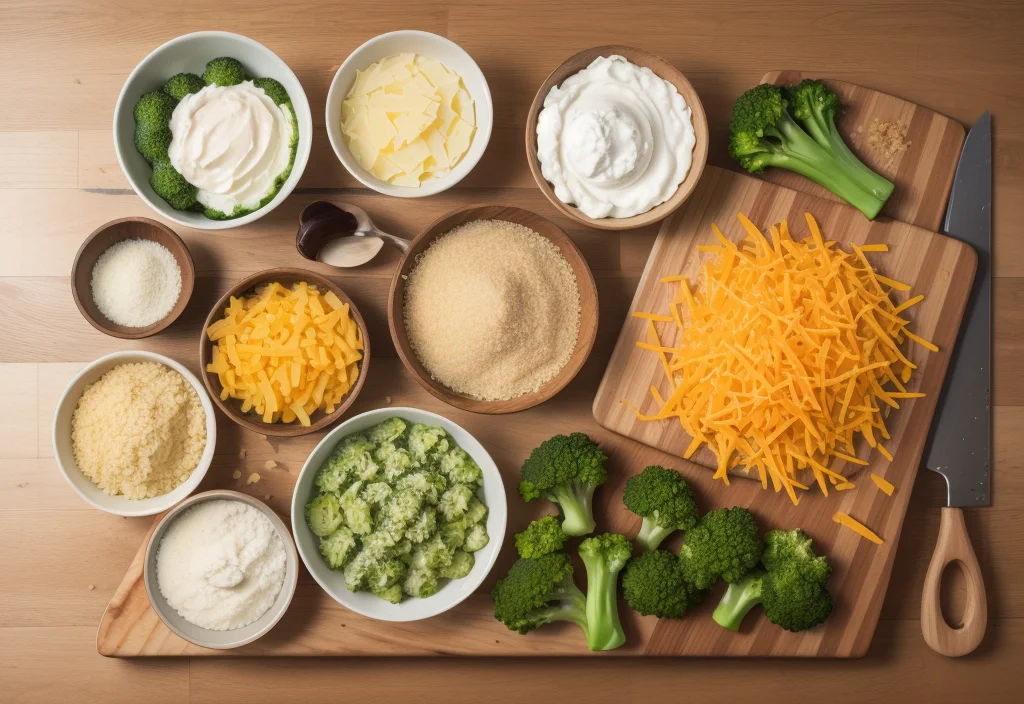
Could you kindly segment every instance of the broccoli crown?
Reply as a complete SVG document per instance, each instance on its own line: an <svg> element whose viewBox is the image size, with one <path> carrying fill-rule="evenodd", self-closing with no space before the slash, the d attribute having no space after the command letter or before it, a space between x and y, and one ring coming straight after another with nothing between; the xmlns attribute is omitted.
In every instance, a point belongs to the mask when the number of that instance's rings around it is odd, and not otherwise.
<svg viewBox="0 0 1024 704"><path fill-rule="evenodd" d="M761 601L769 621L789 631L802 631L813 627L825 621L831 613L832 603L831 596L826 587L827 577L822 581L820 570L807 569L805 563L789 562L778 568L769 570L763 578Z"/></svg>
<svg viewBox="0 0 1024 704"><path fill-rule="evenodd" d="M242 64L236 59L229 57L219 57L208 62L202 75L203 81L208 85L227 86L236 85L246 80L249 76Z"/></svg>
<svg viewBox="0 0 1024 704"><path fill-rule="evenodd" d="M591 504L594 489L607 480L606 457L598 445L582 432L569 435L556 435L535 448L523 465L518 489L524 500L531 501L542 496L559 505L564 515L563 530L569 535L584 535L593 531L595 525Z"/></svg>
<svg viewBox="0 0 1024 704"><path fill-rule="evenodd" d="M677 471L657 466L649 466L644 471L628 480L623 491L623 501L627 509L645 519L637 539L641 546L648 550L654 549L670 534L676 530L690 530L698 521L698 511L693 494L689 486Z"/></svg>
<svg viewBox="0 0 1024 704"><path fill-rule="evenodd" d="M290 102L290 97L282 84L276 80L271 78L255 78L253 81L254 86L261 89L278 105Z"/></svg>
<svg viewBox="0 0 1024 704"><path fill-rule="evenodd" d="M144 123L153 128L168 125L178 100L160 90L143 94L136 103L133 110L133 115L136 123Z"/></svg>
<svg viewBox="0 0 1024 704"><path fill-rule="evenodd" d="M163 91L175 99L179 101L187 95L197 93L206 86L203 80L199 75L188 73L180 73L173 76L166 82Z"/></svg>
<svg viewBox="0 0 1024 704"><path fill-rule="evenodd" d="M800 528L789 531L775 530L766 533L764 541L765 545L763 554L761 559L764 566L771 572L781 568L788 563L800 563L799 567L808 575L822 582L827 582L831 574L831 566L827 558L823 556L815 556L811 547L812 541Z"/></svg>
<svg viewBox="0 0 1024 704"><path fill-rule="evenodd" d="M568 555L564 553L553 553L534 559L520 558L512 567L507 575L496 583L491 593L494 603L494 617L512 630L523 634L553 621L562 620L574 622L587 633L586 599L573 581L573 568Z"/></svg>
<svg viewBox="0 0 1024 704"><path fill-rule="evenodd" d="M579 546L579 555L588 569L588 576L592 567L606 572L610 574L616 574L621 571L632 555L632 546L629 540L622 535L614 533L605 533L590 537L582 541Z"/></svg>
<svg viewBox="0 0 1024 704"><path fill-rule="evenodd" d="M693 529L687 532L680 554L680 558L686 579L698 589L707 589L713 586L720 578L732 583L740 579L760 561L763 545L758 536L758 528L753 516L747 509L735 507L731 509L719 509L706 514Z"/></svg>
<svg viewBox="0 0 1024 704"><path fill-rule="evenodd" d="M705 593L695 588L685 580L679 559L670 552L663 550L652 550L631 559L623 572L622 589L625 600L632 609L643 615L652 615L664 618L681 618L687 610L701 601Z"/></svg>
<svg viewBox="0 0 1024 704"><path fill-rule="evenodd" d="M838 96L824 85L823 81L811 79L806 79L794 86L788 86L783 90L790 107L790 111L794 117L802 122L813 119L818 116L832 122L838 115L841 106Z"/></svg>
<svg viewBox="0 0 1024 704"><path fill-rule="evenodd" d="M760 84L750 89L740 96L734 104L732 118L729 128L730 133L748 133L758 138L774 132L776 127L786 114L788 103L781 89L771 84Z"/></svg>
<svg viewBox="0 0 1024 704"><path fill-rule="evenodd" d="M171 164L165 161L159 161L154 164L150 178L150 183L156 193L176 210L188 210L197 204L197 188L186 180Z"/></svg>
<svg viewBox="0 0 1024 704"><path fill-rule="evenodd" d="M144 94L135 104L133 112L135 122L134 143L140 154L153 165L168 160L168 149L173 137L169 125L170 119L177 101L165 93L157 91Z"/></svg>
<svg viewBox="0 0 1024 704"><path fill-rule="evenodd" d="M557 518L549 515L530 523L525 530L515 535L515 543L519 556L525 558L535 558L562 550L568 538L563 531Z"/></svg>

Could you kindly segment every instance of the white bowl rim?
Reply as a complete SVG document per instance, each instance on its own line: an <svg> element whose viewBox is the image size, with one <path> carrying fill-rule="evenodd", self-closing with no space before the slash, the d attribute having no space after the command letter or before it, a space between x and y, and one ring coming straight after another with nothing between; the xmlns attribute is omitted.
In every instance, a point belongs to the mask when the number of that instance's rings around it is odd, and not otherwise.
<svg viewBox="0 0 1024 704"><path fill-rule="evenodd" d="M181 638L200 647L222 650L237 648L255 641L273 629L287 612L296 592L300 562L293 538L287 525L269 505L250 495L233 490L215 489L192 495L175 506L162 517L154 527L144 556L143 567L143 581L151 607L166 627ZM154 589L159 591L155 572L150 572L149 565L154 558L159 540L169 526L185 510L200 503L214 500L238 501L253 506L266 515L284 543L288 559L294 563L290 580L286 571L285 581L274 603L254 624L276 608L280 609L260 629L250 636L230 643L219 644L195 640L164 617L162 610L158 608L152 594ZM207 629L189 622L191 626L201 632L212 632ZM277 606L283 593L287 595L281 606ZM228 630L217 633L232 633Z"/></svg>
<svg viewBox="0 0 1024 704"><path fill-rule="evenodd" d="M352 51L339 67L331 81L325 107L325 121L328 137L335 154L346 170L363 185L383 195L406 198L420 198L438 194L455 186L474 169L486 151L493 128L493 106L491 94L486 76L472 57L462 46L444 36L420 30L395 30L371 38ZM422 37L445 44L465 57L481 76L484 90L483 96L473 95L473 100L479 103L482 98L492 116L485 125L476 124L477 132L473 140L482 140L483 148L472 158L468 152L463 161L456 165L456 169L442 177L426 181L418 188L395 186L383 182L368 174L357 164L350 166L345 159L354 159L350 154L339 133L340 127L332 123L329 116L331 106L336 98L336 93L349 90L349 85L341 89L340 80L342 73L360 52L386 39L415 36ZM457 178L453 174L464 169Z"/></svg>
<svg viewBox="0 0 1024 704"><path fill-rule="evenodd" d="M504 539L507 526L507 497L497 464L475 436L457 423L439 414L419 408L404 406L386 406L364 412L347 419L329 431L310 452L296 480L291 503L291 525L296 548L301 560L307 571L327 595L346 608L370 619L393 622L409 622L436 617L452 609L473 594L490 573L499 555ZM330 587L324 583L306 560L321 559L318 553L308 559L303 550L301 541L296 537L300 523L305 531L311 530L305 523L304 509L306 500L300 497L298 488L306 472L317 472L319 468L312 465L310 460L320 447L326 444L336 444L345 430L349 434L356 431L347 430L356 421L371 415L400 416L409 411L431 417L441 426L447 425L458 429L479 444L484 457L489 461L499 476L498 486L503 500L499 533L493 536L488 529L489 540L495 544L478 582L438 610L431 613L409 617L400 613L385 615L369 612L351 603L346 603L333 594ZM407 600L396 606L400 609ZM476 455L472 458L480 464ZM494 507L488 503L488 510ZM344 592L349 593L346 586Z"/></svg>
<svg viewBox="0 0 1024 704"><path fill-rule="evenodd" d="M123 84L116 102L112 121L115 151L120 168L136 195L159 215L183 226L205 230L229 229L251 223L275 209L289 196L297 185L307 164L312 145L312 116L305 90L289 65L273 51L258 41L241 34L219 30L204 30L181 35L168 40L151 51L136 65ZM310 118L309 139L305 140L305 150L297 150L292 173L272 200L266 205L242 217L224 220L214 220L207 218L194 222L181 219L169 205L165 211L144 194L126 166L118 144L117 132L126 92L138 72L158 53L172 46L198 37L226 38L252 44L280 61L302 91L302 101ZM296 120L301 120L296 109ZM299 172L293 179L297 167ZM295 106L294 96L292 102Z"/></svg>
<svg viewBox="0 0 1024 704"><path fill-rule="evenodd" d="M170 499L155 504L153 508L145 509L130 508L119 509L101 504L81 490L71 478L70 472L82 472L72 460L72 467L66 466L58 446L58 419L60 409L70 402L70 393L80 380L99 366L124 359L127 364L140 357L162 364L180 373L192 386L198 394L206 416L207 442L198 465L187 480L170 492L152 499L169 497L182 486L189 487L186 496L196 489L204 478L212 462L216 443L216 418L212 402L201 382L183 365L163 355L145 350L122 350L105 355L91 362L78 372L66 386L55 408L52 424L51 439L55 458L62 476L75 493L93 507L106 513L127 517L140 517L156 515L175 505L179 499ZM108 497L113 500L124 500L130 506L135 500L118 495Z"/></svg>

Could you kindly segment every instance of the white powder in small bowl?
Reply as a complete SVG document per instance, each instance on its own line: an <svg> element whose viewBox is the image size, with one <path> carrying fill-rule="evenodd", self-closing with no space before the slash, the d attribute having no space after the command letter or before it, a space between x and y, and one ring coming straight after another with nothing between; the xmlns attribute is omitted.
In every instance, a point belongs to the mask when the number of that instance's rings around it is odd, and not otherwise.
<svg viewBox="0 0 1024 704"><path fill-rule="evenodd" d="M173 254L159 242L142 239L127 239L114 244L101 254L94 265L91 276L91 290L93 299L102 314L115 324L127 327L146 327L163 319L171 312L178 300L182 286L181 270Z"/></svg>
<svg viewBox="0 0 1024 704"><path fill-rule="evenodd" d="M171 606L185 619L196 626L217 631L233 630L253 623L272 607L283 585L286 572L286 551L283 541L268 518L256 508L240 501L228 500L212 500L200 503L182 512L166 530L156 555L157 582L160 592Z"/></svg>

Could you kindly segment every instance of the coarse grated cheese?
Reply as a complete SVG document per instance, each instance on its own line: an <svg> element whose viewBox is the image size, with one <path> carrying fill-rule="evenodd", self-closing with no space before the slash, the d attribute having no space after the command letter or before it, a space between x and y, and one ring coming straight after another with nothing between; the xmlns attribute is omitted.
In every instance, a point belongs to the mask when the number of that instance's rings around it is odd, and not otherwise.
<svg viewBox="0 0 1024 704"><path fill-rule="evenodd" d="M876 544L884 544L882 538L855 519L843 512L836 512L832 519L839 524L852 530L868 540Z"/></svg>
<svg viewBox="0 0 1024 704"><path fill-rule="evenodd" d="M892 496L895 489L894 485L883 478L873 473L872 472L871 477L874 482L879 488L882 491L888 496Z"/></svg>

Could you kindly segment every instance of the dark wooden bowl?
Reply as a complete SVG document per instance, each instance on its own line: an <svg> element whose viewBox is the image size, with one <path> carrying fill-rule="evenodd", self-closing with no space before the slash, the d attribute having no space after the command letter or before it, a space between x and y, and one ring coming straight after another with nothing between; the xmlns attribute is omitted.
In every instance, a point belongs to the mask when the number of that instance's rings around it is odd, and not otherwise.
<svg viewBox="0 0 1024 704"><path fill-rule="evenodd" d="M523 410L542 403L556 394L572 380L582 367L594 345L598 323L598 296L595 282L583 255L572 240L554 223L528 210L498 205L460 207L437 219L415 238L393 278L389 296L389 325L392 338L401 360L417 382L436 398L463 410L488 414L502 414ZM537 391L512 399L500 401L484 401L455 392L433 379L416 356L409 341L404 319L405 279L415 266L417 257L439 236L462 224L480 219L496 219L520 224L531 229L555 244L572 268L578 285L581 307L580 329L572 356L556 377L541 386Z"/></svg>
<svg viewBox="0 0 1024 704"><path fill-rule="evenodd" d="M341 288L324 276L311 271L294 268L274 268L258 272L240 281L221 297L209 313L202 328L200 343L200 355L201 377L214 403L232 420L246 429L262 435L282 437L295 437L315 432L329 426L340 418L352 404L364 386L370 359L370 340L365 323L357 307ZM221 386L217 375L206 371L207 366L211 361L213 345L205 334L210 325L222 318L231 296L239 297L249 294L261 285L277 282L287 287L302 281L316 285L321 291L332 290L341 301L349 304L351 316L361 332L364 344L358 377L355 384L332 414L327 414L320 408L310 415L311 425L306 427L298 423L264 423L256 412L241 413L241 402L231 398L224 400L220 398Z"/></svg>
<svg viewBox="0 0 1024 704"><path fill-rule="evenodd" d="M96 329L110 336L125 339L140 339L156 334L169 326L185 309L193 290L195 278L194 264L187 247L177 234L164 224L148 218L128 217L111 221L99 227L88 236L79 249L74 260L71 278L72 293L76 304L83 317ZM154 241L166 247L175 258L181 271L181 291L175 307L162 319L146 327L129 327L116 324L102 314L93 299L91 288L92 271L98 258L110 247L120 241L133 238Z"/></svg>
<svg viewBox="0 0 1024 704"><path fill-rule="evenodd" d="M537 92L529 111L525 133L526 150L530 169L541 191L553 205L570 218L589 227L605 230L624 230L638 228L662 220L678 208L693 192L707 162L709 131L703 106L694 88L682 73L666 60L647 51L626 46L608 45L585 50L567 59L550 74ZM552 87L559 85L567 78L586 68L596 57L620 55L635 65L650 68L655 74L673 84L691 110L693 127L696 140L690 169L686 177L669 200L644 213L626 218L590 218L573 206L562 202L555 193L551 185L543 176L538 156L537 135L537 121L545 99Z"/></svg>

